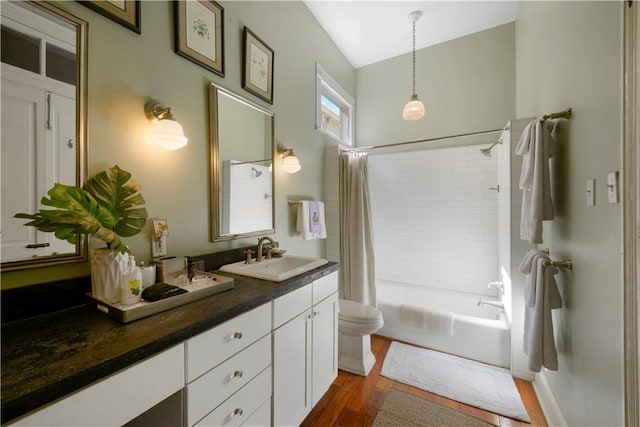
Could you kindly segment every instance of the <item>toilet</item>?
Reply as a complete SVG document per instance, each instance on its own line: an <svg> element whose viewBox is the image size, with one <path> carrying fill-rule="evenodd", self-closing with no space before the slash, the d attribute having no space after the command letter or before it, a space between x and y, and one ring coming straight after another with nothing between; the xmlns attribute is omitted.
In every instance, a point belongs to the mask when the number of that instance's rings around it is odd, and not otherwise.
<svg viewBox="0 0 640 427"><path fill-rule="evenodd" d="M371 346L370 335L379 330L384 324L382 313L375 308L358 302L345 300L339 300L338 331L339 329L339 351L338 368L358 375L367 376L376 361L371 350Z"/></svg>

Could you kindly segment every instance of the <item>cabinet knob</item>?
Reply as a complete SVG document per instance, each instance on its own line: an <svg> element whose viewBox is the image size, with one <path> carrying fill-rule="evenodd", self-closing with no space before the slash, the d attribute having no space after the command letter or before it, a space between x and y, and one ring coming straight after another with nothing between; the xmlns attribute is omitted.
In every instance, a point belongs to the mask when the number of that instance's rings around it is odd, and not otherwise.
<svg viewBox="0 0 640 427"><path fill-rule="evenodd" d="M241 339L243 335L242 332L236 332L233 334L233 338L236 339Z"/></svg>
<svg viewBox="0 0 640 427"><path fill-rule="evenodd" d="M236 417L242 417L243 415L243 410L240 408L236 408L233 413L233 416Z"/></svg>
<svg viewBox="0 0 640 427"><path fill-rule="evenodd" d="M241 379L243 375L243 371L239 370L236 370L233 375L233 377L237 379Z"/></svg>
<svg viewBox="0 0 640 427"><path fill-rule="evenodd" d="M320 313L316 311L317 312L313 312L313 317L319 317Z"/></svg>

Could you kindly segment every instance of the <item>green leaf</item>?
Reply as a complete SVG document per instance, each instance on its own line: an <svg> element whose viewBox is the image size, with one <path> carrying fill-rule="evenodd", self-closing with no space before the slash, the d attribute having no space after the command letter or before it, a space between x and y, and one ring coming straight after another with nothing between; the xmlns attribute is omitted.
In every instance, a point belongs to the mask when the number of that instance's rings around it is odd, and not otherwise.
<svg viewBox="0 0 640 427"><path fill-rule="evenodd" d="M56 183L41 200L41 204L54 209L41 209L35 214L18 213L14 217L31 220L24 225L34 227L43 232L54 232L56 237L74 244L78 234L87 234L107 244L108 248L129 253L129 248L123 244L119 237L130 237L136 235L144 228L148 216L146 208L140 206L146 202L140 193L140 186L132 180L130 173L116 166L98 174L87 182L83 188Z"/></svg>
<svg viewBox="0 0 640 427"><path fill-rule="evenodd" d="M98 174L93 178L87 182L84 188L95 197L99 204L106 206L114 210L117 222L111 227L117 235L124 237L130 237L139 233L145 226L148 215L146 208L139 207L146 202L140 193L140 187L135 181L131 180L131 174L127 171L120 169L117 165L112 168Z"/></svg>
<svg viewBox="0 0 640 427"><path fill-rule="evenodd" d="M116 236L109 224L115 224L117 219L110 210L102 206L86 191L77 187L56 183L41 200L42 205L58 208L56 209L40 209L37 214L16 214L15 218L23 218L33 220L24 225L33 226L44 232L54 232L57 238L75 243L77 234L90 234L104 242L110 242Z"/></svg>

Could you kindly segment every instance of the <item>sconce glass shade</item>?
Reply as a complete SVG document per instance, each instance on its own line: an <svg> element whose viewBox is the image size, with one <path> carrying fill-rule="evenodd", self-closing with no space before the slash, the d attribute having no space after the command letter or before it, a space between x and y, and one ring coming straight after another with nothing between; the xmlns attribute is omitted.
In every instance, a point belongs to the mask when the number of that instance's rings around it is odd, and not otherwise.
<svg viewBox="0 0 640 427"><path fill-rule="evenodd" d="M404 106L403 112L403 120L418 120L425 116L425 108L423 103L419 100L417 95L415 93L409 102Z"/></svg>
<svg viewBox="0 0 640 427"><path fill-rule="evenodd" d="M285 157L283 162L283 166L282 169L286 172L292 174L297 172L302 169L298 159L295 155L290 155L286 157Z"/></svg>
<svg viewBox="0 0 640 427"><path fill-rule="evenodd" d="M188 139L184 134L182 126L177 121L169 119L162 119L164 120L159 120L155 126L155 130L151 133L151 141L168 150L175 150L183 147L187 145Z"/></svg>

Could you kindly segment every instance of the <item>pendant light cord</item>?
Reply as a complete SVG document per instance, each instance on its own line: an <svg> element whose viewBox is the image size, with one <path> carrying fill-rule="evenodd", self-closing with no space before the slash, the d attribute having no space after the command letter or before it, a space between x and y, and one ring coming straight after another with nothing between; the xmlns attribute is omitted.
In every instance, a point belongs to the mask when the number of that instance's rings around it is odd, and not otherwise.
<svg viewBox="0 0 640 427"><path fill-rule="evenodd" d="M412 66L413 88L413 96L416 96L416 73L415 69L416 57L415 47L416 43L416 26L415 19L412 24L413 28L413 39L412 60Z"/></svg>

